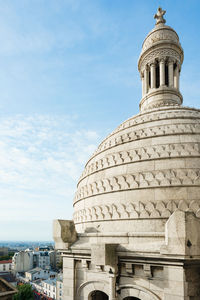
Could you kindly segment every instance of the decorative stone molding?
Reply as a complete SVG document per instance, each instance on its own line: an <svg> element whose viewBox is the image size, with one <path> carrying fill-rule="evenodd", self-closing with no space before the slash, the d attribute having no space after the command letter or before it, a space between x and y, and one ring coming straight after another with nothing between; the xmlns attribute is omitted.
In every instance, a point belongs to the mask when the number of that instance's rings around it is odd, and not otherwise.
<svg viewBox="0 0 200 300"><path fill-rule="evenodd" d="M200 186L200 169L191 169L169 169L152 171L133 173L135 174L125 174L99 180L81 187L77 190L74 201L75 202L85 198L106 193L115 192L126 190L131 190L148 188L159 187L187 186L193 186L197 185Z"/></svg>
<svg viewBox="0 0 200 300"><path fill-rule="evenodd" d="M105 139L102 142L97 149L93 154L88 163L98 154L105 150L115 146L115 145L119 144L119 141L123 138L122 135L116 137L116 133L118 133L124 130L125 129L131 128L132 131L129 134L133 135L135 131L136 132L140 132L142 130L136 130L136 129L133 131L132 127L146 123L150 123L156 121L162 120L179 119L200 119L200 111L196 110L184 110L179 107L176 110L173 106L173 110L168 110L164 112L162 111L158 111L158 112L142 114L127 120L119 126L118 126L116 130ZM193 126L198 126L198 124L192 124L192 122L188 120L188 124L190 122L192 127ZM145 129L146 132L148 130L151 131L153 127L150 127ZM177 130L174 134L178 134L181 132ZM165 130L162 134L163 135L168 134ZM170 126L168 125L162 125L162 127L165 126ZM142 136L138 136L138 138L142 138ZM176 124L175 124L171 126L176 126ZM157 126L158 129L161 126ZM165 109L169 109L169 107L167 108ZM167 127L166 130L168 131ZM127 141L131 141L131 138L130 140ZM198 130L197 133L199 133Z"/></svg>
<svg viewBox="0 0 200 300"><path fill-rule="evenodd" d="M139 66L140 71L143 72L144 69L147 64L151 61L159 58L159 61L163 59L164 60L167 58L165 57L169 57L176 61L177 63L181 64L181 57L179 53L175 50L170 48L169 49L165 48L163 49L158 49L153 51L148 54L143 58L142 57L141 64Z"/></svg>
<svg viewBox="0 0 200 300"><path fill-rule="evenodd" d="M152 277L151 266L150 264L144 264L143 266L144 274L146 277L151 278Z"/></svg>
<svg viewBox="0 0 200 300"><path fill-rule="evenodd" d="M75 224L96 221L114 220L123 219L137 219L164 218L166 219L170 217L173 212L178 209L184 211L189 211L194 212L197 217L200 218L200 201L196 200L188 201L182 200L178 201L170 200L167 202L162 201L145 203L138 201L140 202L130 202L126 204L115 203L108 205L103 205L95 206L88 208L76 211L73 217Z"/></svg>
<svg viewBox="0 0 200 300"><path fill-rule="evenodd" d="M178 104L177 105L177 101L176 103L175 100L173 105L173 100L160 100L155 102L154 102L146 107L142 109L144 110L142 111L148 111L150 109L159 108L163 106L163 105L168 106L172 106L172 105L176 106L176 107L180 105L182 103ZM181 95L181 99L182 101L182 97ZM141 105L140 106L141 108Z"/></svg>
<svg viewBox="0 0 200 300"><path fill-rule="evenodd" d="M194 119L199 118L200 120L200 110L194 109L189 109L182 107L175 108L174 106L172 107L166 107L165 110L159 111L148 112L140 114L137 115L127 120L118 126L108 137L124 129L129 128L133 126L145 123L159 120L172 119L177 119L181 118L186 119L184 118Z"/></svg>
<svg viewBox="0 0 200 300"><path fill-rule="evenodd" d="M82 299L81 297L84 297L84 299L89 299L90 296L93 291L98 290L103 292L109 295L109 283L106 281L102 281L98 280L100 281L89 281L84 283L79 286L77 293L77 300L81 298Z"/></svg>
<svg viewBox="0 0 200 300"><path fill-rule="evenodd" d="M133 274L133 264L131 263L125 263L126 272L130 274Z"/></svg>
<svg viewBox="0 0 200 300"><path fill-rule="evenodd" d="M161 300L161 298L156 295L151 291L150 290L140 286L136 285L126 284L128 285L123 285L119 286L118 295L118 299L121 300L122 300L127 297L135 297L140 299L151 300Z"/></svg>
<svg viewBox="0 0 200 300"><path fill-rule="evenodd" d="M107 155L103 158L93 162L87 165L79 180L79 182L88 176L102 170L112 167L134 162L159 159L161 158L188 157L200 157L200 143L181 143L179 144L168 144L158 145L147 147L142 147L133 149L126 151L115 152Z"/></svg>
<svg viewBox="0 0 200 300"><path fill-rule="evenodd" d="M178 36L171 28L170 30L166 29L163 32L162 28L161 30L157 30L145 39L142 49L142 51L146 51L148 48L152 47L153 44L160 41L167 41L165 40L172 41L180 45Z"/></svg>

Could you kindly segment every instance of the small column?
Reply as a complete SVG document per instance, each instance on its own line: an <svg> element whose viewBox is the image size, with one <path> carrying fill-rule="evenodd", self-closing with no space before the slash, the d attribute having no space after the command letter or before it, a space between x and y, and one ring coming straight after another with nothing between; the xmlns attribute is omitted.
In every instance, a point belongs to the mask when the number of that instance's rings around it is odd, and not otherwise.
<svg viewBox="0 0 200 300"><path fill-rule="evenodd" d="M144 74L141 74L142 88L142 98L145 94L145 89L144 78Z"/></svg>
<svg viewBox="0 0 200 300"><path fill-rule="evenodd" d="M149 89L149 78L148 74L149 76L148 71L148 65L145 66L144 75L144 90L145 94L147 94Z"/></svg>
<svg viewBox="0 0 200 300"><path fill-rule="evenodd" d="M151 67L151 89L156 88L156 67L155 63L152 63L150 67Z"/></svg>
<svg viewBox="0 0 200 300"><path fill-rule="evenodd" d="M168 65L168 77L169 87L174 87L174 73L173 68L174 64L172 60L169 60Z"/></svg>
<svg viewBox="0 0 200 300"><path fill-rule="evenodd" d="M165 86L165 63L164 59L161 59L159 63L160 73L160 86Z"/></svg>
<svg viewBox="0 0 200 300"><path fill-rule="evenodd" d="M179 67L177 64L174 74L174 86L178 91L179 89Z"/></svg>

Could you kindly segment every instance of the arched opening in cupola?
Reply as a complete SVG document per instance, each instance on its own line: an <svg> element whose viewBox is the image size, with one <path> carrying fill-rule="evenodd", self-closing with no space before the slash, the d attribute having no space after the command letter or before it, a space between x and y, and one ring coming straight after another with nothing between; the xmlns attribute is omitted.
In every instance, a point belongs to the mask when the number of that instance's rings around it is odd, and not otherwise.
<svg viewBox="0 0 200 300"><path fill-rule="evenodd" d="M160 71L158 61L156 64L156 88L159 88L160 86Z"/></svg>
<svg viewBox="0 0 200 300"><path fill-rule="evenodd" d="M93 291L90 295L89 300L108 300L108 298L109 300L108 295L101 291L97 290L95 291Z"/></svg>

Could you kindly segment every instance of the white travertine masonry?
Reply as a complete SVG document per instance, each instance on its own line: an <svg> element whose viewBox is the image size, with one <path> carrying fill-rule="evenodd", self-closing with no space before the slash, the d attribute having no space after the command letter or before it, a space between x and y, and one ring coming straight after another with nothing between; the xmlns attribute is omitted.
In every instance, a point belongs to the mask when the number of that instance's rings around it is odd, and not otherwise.
<svg viewBox="0 0 200 300"><path fill-rule="evenodd" d="M87 163L77 185L77 190L74 200L74 210L73 221L61 220L54 221L54 239L57 247L63 254L63 274L64 300L171 300L200 300L200 110L182 106L183 99L179 89L180 72L183 61L183 51L177 33L170 27L165 25L164 10L159 8L154 17L156 21L155 27L147 36L144 41L138 63L138 67L142 84L142 98L140 102L140 111L138 115L132 117L121 124L102 142Z"/></svg>

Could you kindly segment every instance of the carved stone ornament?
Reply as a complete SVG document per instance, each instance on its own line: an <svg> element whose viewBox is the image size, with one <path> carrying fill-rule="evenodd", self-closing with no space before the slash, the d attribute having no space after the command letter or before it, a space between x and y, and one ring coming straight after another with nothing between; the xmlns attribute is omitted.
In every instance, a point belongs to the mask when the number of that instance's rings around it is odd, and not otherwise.
<svg viewBox="0 0 200 300"><path fill-rule="evenodd" d="M200 200L194 200L190 201L182 200L177 201L173 200L163 201L152 202L147 200L149 202L145 203L140 201L138 202L131 202L124 204L115 203L107 205L102 205L94 206L89 208L78 210L74 213L73 217L75 224L96 221L108 220L129 219L141 219L146 218L144 219L162 218L167 219L178 209L182 211L189 211L195 213L196 217L200 218Z"/></svg>
<svg viewBox="0 0 200 300"><path fill-rule="evenodd" d="M94 153L96 154L106 150L107 149L126 143L137 140L141 140L141 139L159 136L167 135L188 134L199 134L200 132L200 124L196 123L196 124L191 123L191 124L180 123L178 124L167 124L159 126L154 126L147 128L141 129L137 129L134 131L127 132L116 137L111 138L107 141L99 146L97 151Z"/></svg>
<svg viewBox="0 0 200 300"><path fill-rule="evenodd" d="M120 191L128 190L143 189L161 187L167 187L178 186L176 187L185 186L200 186L200 169L191 169L171 169L159 170L143 172L138 172L131 174L124 174L103 179L95 181L89 184L79 187L76 193L75 197L74 202L96 195Z"/></svg>
<svg viewBox="0 0 200 300"><path fill-rule="evenodd" d="M141 60L141 64L139 66L140 71L142 72L145 68L145 66L153 60L165 60L166 58L167 57L171 59L172 59L180 64L181 64L181 56L176 50L172 49L167 49L167 48L165 49L158 49L151 52L147 55Z"/></svg>
<svg viewBox="0 0 200 300"><path fill-rule="evenodd" d="M142 49L143 52L150 47L155 43L162 41L166 41L170 42L172 41L180 46L179 39L176 33L170 29L166 28L164 29L166 30L158 30L153 32L148 36L144 42Z"/></svg>
<svg viewBox="0 0 200 300"><path fill-rule="evenodd" d="M79 183L86 177L99 171L104 170L108 168L125 164L132 163L140 161L153 160L162 158L187 157L195 156L196 157L200 157L200 143L183 143L177 144L171 143L173 144L163 144L145 147L135 148L128 151L123 151L110 153L103 158L89 164L85 169L79 181Z"/></svg>
<svg viewBox="0 0 200 300"><path fill-rule="evenodd" d="M165 15L166 11L164 9L163 11L161 7L159 7L157 12L154 16L154 19L156 19L156 25L160 24L161 23L165 24L166 22L166 20L162 17Z"/></svg>

